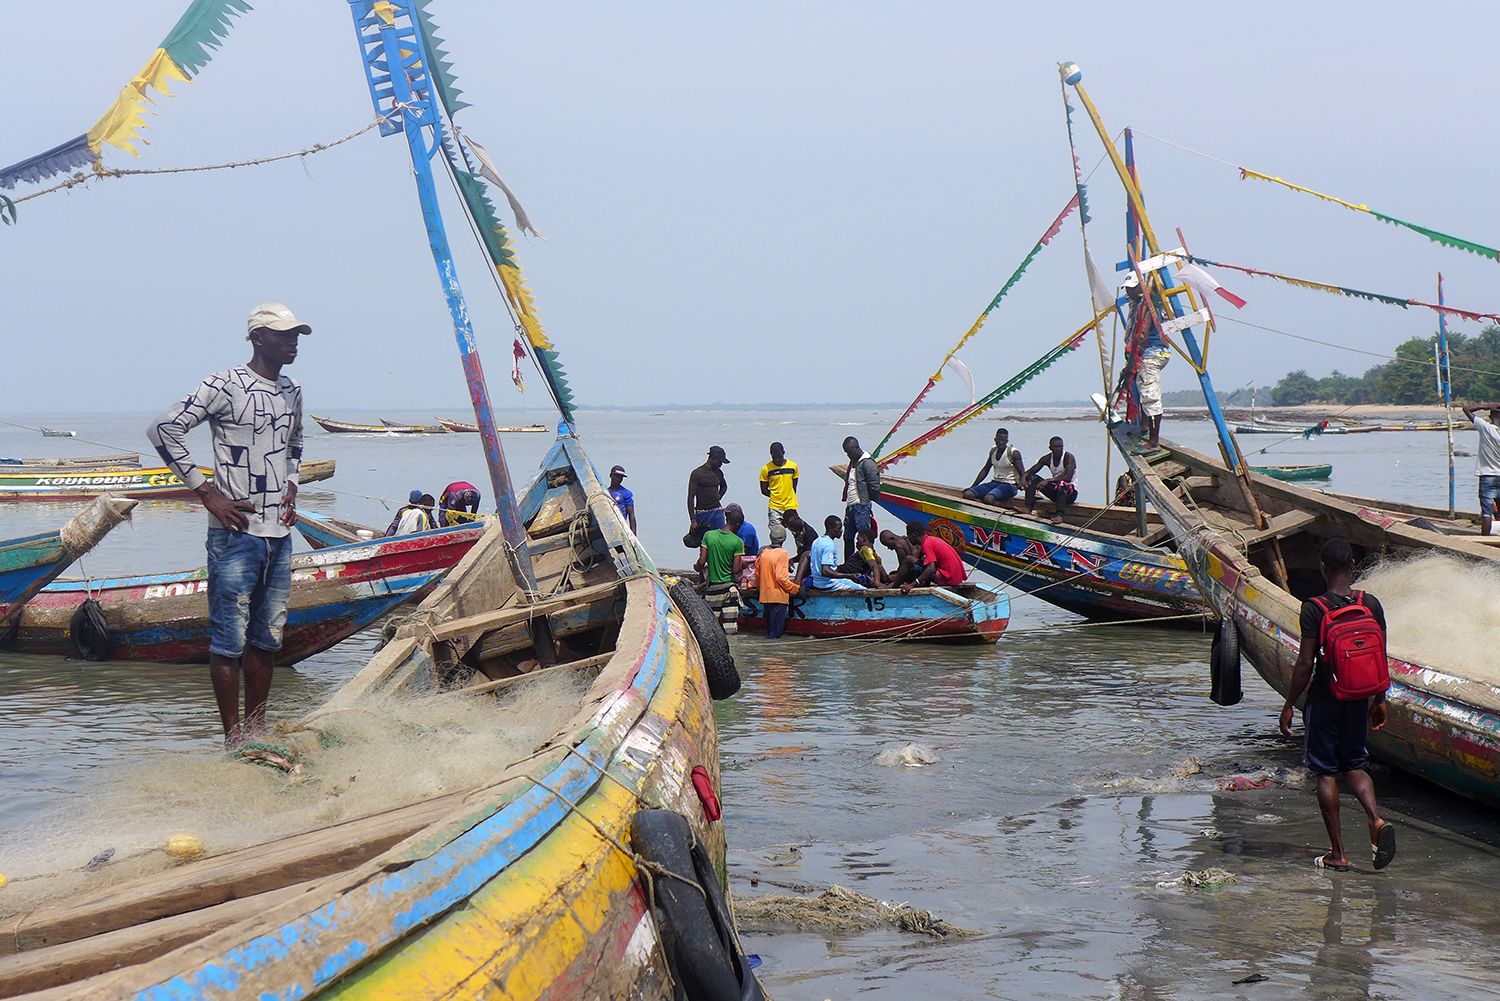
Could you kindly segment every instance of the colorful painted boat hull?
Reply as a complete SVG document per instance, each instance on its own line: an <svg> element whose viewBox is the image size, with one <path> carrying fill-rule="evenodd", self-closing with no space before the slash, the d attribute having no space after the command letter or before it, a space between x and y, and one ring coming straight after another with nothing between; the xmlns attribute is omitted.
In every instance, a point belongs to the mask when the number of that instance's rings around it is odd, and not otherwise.
<svg viewBox="0 0 1500 1001"><path fill-rule="evenodd" d="M376 621L383 614L426 593L479 540L482 525L328 549L294 556L291 594L278 664L289 665L325 650ZM207 569L175 573L88 581L57 581L42 589L23 610L13 648L23 652L71 656L75 654L69 625L76 608L89 596L99 601L113 641L112 659L164 662L207 662L211 635L208 618Z"/></svg>
<svg viewBox="0 0 1500 1001"><path fill-rule="evenodd" d="M803 591L790 600L785 631L787 635L827 638L858 638L967 644L996 643L1009 622L1009 600L1005 594L972 585L960 585L955 588L915 588L909 595L893 589L869 589L862 591ZM742 609L738 621L741 632L764 633L766 626L762 604L754 598L742 597Z"/></svg>
<svg viewBox="0 0 1500 1001"><path fill-rule="evenodd" d="M64 541L64 530L56 531L0 542L0 631L6 629L17 612L44 587L53 581L77 559L79 554L72 552ZM133 502L110 499L95 501L95 506L107 505L117 512L117 519L125 517L134 506Z"/></svg>
<svg viewBox="0 0 1500 1001"><path fill-rule="evenodd" d="M959 491L918 481L883 476L879 506L904 521L918 521L957 550L964 561L1002 582L1057 606L1094 619L1117 620L1201 615L1207 611L1185 563L1169 549L1143 546L1124 537L1050 522L960 498ZM1199 619L1177 620L1198 626Z"/></svg>
<svg viewBox="0 0 1500 1001"><path fill-rule="evenodd" d="M86 500L106 493L137 500L195 499L196 495L173 471L165 467L113 469L60 469L54 472L11 473L0 467L0 501L69 501ZM303 484L324 480L334 476L335 460L311 460L303 464L299 481ZM200 466L200 470L211 482L214 471Z"/></svg>
<svg viewBox="0 0 1500 1001"><path fill-rule="evenodd" d="M1392 686L1387 696L1388 724L1368 734L1369 751L1379 759L1450 790L1500 809L1500 689L1407 660L1392 653L1390 660ZM1131 450L1132 442L1121 425L1110 432L1143 488L1169 527L1203 595L1221 615L1231 618L1237 628L1240 648L1267 684L1283 696L1288 692L1300 641L1300 602L1263 575L1225 533L1209 527L1153 471L1149 462ZM1301 496L1307 511L1322 511L1321 520L1335 523L1341 534L1385 532L1393 548L1417 547L1427 540L1461 549L1473 544L1402 525L1380 525L1363 518L1356 507L1331 496L1256 477L1257 493L1268 491L1283 501ZM1195 455L1196 469L1228 475L1217 461ZM1380 537L1368 534L1359 544L1373 546ZM1470 551L1476 556L1491 556L1476 547ZM1179 449L1175 455L1192 455Z"/></svg>

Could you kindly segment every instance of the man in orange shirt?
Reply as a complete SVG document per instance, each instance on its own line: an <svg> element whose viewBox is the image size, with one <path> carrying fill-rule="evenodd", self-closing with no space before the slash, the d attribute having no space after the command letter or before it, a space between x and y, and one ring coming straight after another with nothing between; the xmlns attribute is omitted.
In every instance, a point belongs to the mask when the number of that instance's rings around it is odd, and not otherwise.
<svg viewBox="0 0 1500 1001"><path fill-rule="evenodd" d="M800 590L799 584L789 576L789 557L787 551L779 544L772 544L763 548L757 559L757 574L760 598L767 623L767 639L778 639L783 636L788 612L789 598Z"/></svg>

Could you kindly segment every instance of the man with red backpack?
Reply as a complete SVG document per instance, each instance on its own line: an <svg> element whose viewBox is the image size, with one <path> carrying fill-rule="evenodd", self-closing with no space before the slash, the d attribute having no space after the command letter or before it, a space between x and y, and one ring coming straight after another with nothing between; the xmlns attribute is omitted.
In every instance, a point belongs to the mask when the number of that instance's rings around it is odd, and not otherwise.
<svg viewBox="0 0 1500 1001"><path fill-rule="evenodd" d="M1327 593L1302 603L1300 623L1300 647L1280 719L1280 731L1290 738L1294 703L1306 690L1304 716L1306 765L1318 776L1317 798L1332 847L1315 861L1319 868L1343 872L1351 867L1342 842L1337 775L1341 773L1368 816L1375 869L1387 867L1395 856L1395 829L1379 816L1372 781L1365 770L1367 728L1380 730L1386 723L1385 691L1389 688L1383 608L1374 596L1352 589L1354 556L1346 540L1335 538L1324 543L1319 556Z"/></svg>

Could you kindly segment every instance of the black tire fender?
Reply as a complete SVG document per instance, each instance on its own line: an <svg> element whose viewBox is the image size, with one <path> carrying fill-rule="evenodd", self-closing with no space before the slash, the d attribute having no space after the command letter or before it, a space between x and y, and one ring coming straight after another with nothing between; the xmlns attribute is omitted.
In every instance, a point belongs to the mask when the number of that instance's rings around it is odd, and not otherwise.
<svg viewBox="0 0 1500 1001"><path fill-rule="evenodd" d="M687 819L672 811L647 808L636 813L631 840L633 850L655 868L671 872L671 876L649 869L642 871L654 909L653 913L672 974L688 1001L764 1001L764 995L739 945L713 864L704 846L693 838Z"/></svg>
<svg viewBox="0 0 1500 1001"><path fill-rule="evenodd" d="M101 661L111 659L113 644L101 605L97 600L89 598L77 607L70 621L69 632L75 651L86 661Z"/></svg>
<svg viewBox="0 0 1500 1001"><path fill-rule="evenodd" d="M687 580L680 580L669 588L668 594L690 628L701 651L709 693L714 700L728 699L740 690L741 682L727 638L713 611Z"/></svg>
<svg viewBox="0 0 1500 1001"><path fill-rule="evenodd" d="M1232 615L1226 615L1221 618L1212 643L1210 662L1211 674L1211 701L1222 706L1232 706L1238 704L1243 698L1241 678L1241 661L1238 631Z"/></svg>

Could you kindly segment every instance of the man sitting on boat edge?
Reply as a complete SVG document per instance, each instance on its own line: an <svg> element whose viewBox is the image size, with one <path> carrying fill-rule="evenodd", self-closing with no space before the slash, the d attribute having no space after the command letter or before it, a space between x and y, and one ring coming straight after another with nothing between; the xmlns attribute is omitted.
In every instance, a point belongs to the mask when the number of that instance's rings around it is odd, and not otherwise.
<svg viewBox="0 0 1500 1001"><path fill-rule="evenodd" d="M818 538L811 548L809 576L802 582L802 586L822 590L861 590L863 586L839 570L838 551L838 541L842 536L844 528L843 522L838 516L830 515L825 520L825 535Z"/></svg>
<svg viewBox="0 0 1500 1001"><path fill-rule="evenodd" d="M1025 479L1025 502L1028 514L1035 516L1036 494L1040 492L1053 502L1055 510L1050 520L1054 523L1062 523L1068 505L1077 500L1077 490L1074 480L1076 473L1076 460L1072 453L1066 451L1062 437L1055 436L1050 439L1049 450L1027 471ZM1049 475L1044 479L1039 473L1045 465Z"/></svg>
<svg viewBox="0 0 1500 1001"><path fill-rule="evenodd" d="M1007 428L1000 428L995 432L994 447L988 452L986 461L970 488L963 491L964 498L995 506L999 506L1016 497L1026 480L1026 473L1022 457L1018 450L1009 444L1009 433ZM982 481L993 472L993 479L987 482ZM1019 510L1013 503L1012 509Z"/></svg>

